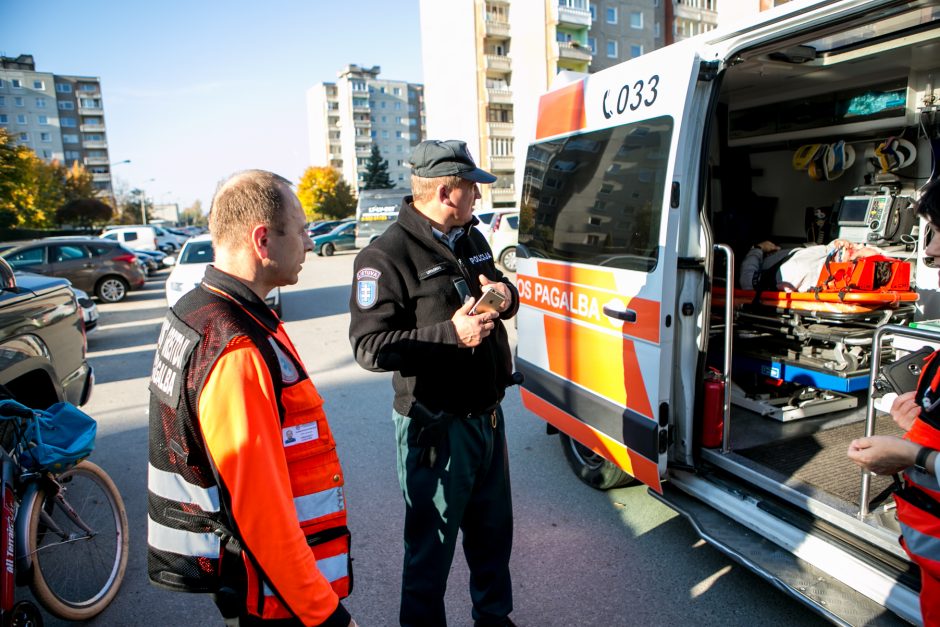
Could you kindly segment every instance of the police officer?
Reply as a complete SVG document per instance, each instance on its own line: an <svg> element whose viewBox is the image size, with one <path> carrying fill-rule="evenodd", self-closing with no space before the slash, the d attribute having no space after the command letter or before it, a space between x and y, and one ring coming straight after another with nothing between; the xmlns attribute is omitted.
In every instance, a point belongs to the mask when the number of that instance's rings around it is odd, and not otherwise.
<svg viewBox="0 0 940 627"><path fill-rule="evenodd" d="M357 362L370 371L394 371L393 418L396 426L398 474L405 501L404 556L400 621L403 626L446 626L443 598L458 533L462 529L464 551L470 571L470 589L475 625L511 625L512 598L509 566L512 538L512 520L508 462L501 400L512 381L511 354L503 321L516 314L519 293L495 266L491 250L471 214L480 194L478 185L495 182L495 176L476 167L464 141L422 141L411 154L413 196L404 197L397 222L356 257L351 308L350 340ZM484 288L496 290L503 300L489 312L471 312Z"/></svg>
<svg viewBox="0 0 940 627"><path fill-rule="evenodd" d="M148 571L153 584L178 591L212 593L227 625L355 626L340 600L350 592L352 581L343 476L321 399L279 319L263 300L273 288L296 283L306 253L312 249L302 209L285 178L255 169L237 174L221 185L213 200L209 221L216 258L200 284L170 309L160 334L151 380L149 471Z"/></svg>

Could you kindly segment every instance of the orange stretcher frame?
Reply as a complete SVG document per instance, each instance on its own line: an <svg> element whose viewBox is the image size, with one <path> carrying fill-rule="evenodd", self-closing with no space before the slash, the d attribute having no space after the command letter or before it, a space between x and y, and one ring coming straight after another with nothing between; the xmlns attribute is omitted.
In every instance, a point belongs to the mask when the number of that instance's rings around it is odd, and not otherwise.
<svg viewBox="0 0 940 627"><path fill-rule="evenodd" d="M904 303L914 303L920 298L916 292L908 291L899 292L885 291L803 292L769 291L758 292L753 290L734 289L734 300L736 307L752 303L776 308L806 311L843 314L862 314L899 306ZM713 291L713 305L722 305L725 299L725 288L715 287Z"/></svg>

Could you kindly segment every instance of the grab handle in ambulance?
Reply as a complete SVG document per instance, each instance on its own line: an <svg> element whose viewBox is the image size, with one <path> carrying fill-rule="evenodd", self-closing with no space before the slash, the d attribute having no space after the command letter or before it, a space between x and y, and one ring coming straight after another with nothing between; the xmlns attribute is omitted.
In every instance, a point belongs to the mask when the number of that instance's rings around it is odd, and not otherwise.
<svg viewBox="0 0 940 627"><path fill-rule="evenodd" d="M734 301L733 295L735 282L734 259L734 251L727 244L714 244L714 251L723 253L726 257L726 274L725 279L726 283L724 321L724 358L722 367L721 378L723 384L723 400L722 453L730 453L730 422L731 388L732 348L733 331Z"/></svg>
<svg viewBox="0 0 940 627"><path fill-rule="evenodd" d="M637 317L636 311L628 309L624 310L613 309L610 305L603 305L603 313L607 316L635 324Z"/></svg>

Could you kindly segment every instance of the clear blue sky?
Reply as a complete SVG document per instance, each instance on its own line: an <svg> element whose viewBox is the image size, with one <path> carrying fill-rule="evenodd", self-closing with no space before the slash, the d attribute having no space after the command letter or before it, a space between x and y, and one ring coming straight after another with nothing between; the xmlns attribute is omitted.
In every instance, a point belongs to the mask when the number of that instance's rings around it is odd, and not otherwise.
<svg viewBox="0 0 940 627"><path fill-rule="evenodd" d="M182 209L200 198L206 211L217 182L234 171L247 168L270 169L296 182L309 163L305 94L310 85L336 79L336 73L348 64L382 67L381 77L422 83L418 0L263 1L87 0L76 2L45 0L0 0L0 55L33 54L37 71L96 76L101 78L111 162L131 159L131 164L115 165L112 170L117 186L142 187L155 202L179 202Z"/></svg>

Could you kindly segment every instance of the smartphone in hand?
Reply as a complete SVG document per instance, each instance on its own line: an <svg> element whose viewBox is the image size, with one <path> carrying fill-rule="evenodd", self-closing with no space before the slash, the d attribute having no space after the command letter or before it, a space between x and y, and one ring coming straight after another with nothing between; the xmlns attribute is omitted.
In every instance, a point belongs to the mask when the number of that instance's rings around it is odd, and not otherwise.
<svg viewBox="0 0 940 627"><path fill-rule="evenodd" d="M491 286L485 287L481 296L470 310L469 314L474 315L485 312L498 312L500 307L506 298L498 291Z"/></svg>

